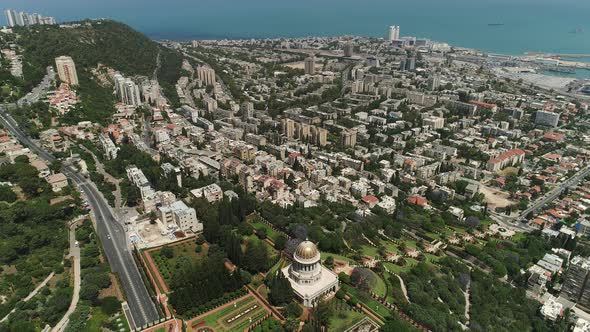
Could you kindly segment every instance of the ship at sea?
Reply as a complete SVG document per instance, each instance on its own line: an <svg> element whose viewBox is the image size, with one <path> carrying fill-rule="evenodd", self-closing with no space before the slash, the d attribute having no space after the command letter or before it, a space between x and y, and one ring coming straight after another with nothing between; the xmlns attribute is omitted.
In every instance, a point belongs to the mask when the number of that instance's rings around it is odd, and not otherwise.
<svg viewBox="0 0 590 332"><path fill-rule="evenodd" d="M488 23L488 26L502 26L505 24L503 23Z"/></svg>

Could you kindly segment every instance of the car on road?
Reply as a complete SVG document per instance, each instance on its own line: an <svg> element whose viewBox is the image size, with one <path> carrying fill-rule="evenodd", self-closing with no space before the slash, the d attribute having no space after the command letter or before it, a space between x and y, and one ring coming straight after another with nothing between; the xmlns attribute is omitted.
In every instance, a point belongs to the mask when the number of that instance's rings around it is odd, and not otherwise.
<svg viewBox="0 0 590 332"><path fill-rule="evenodd" d="M109 239L110 241L111 237L110 235L109 235L107 235L107 239Z"/></svg>

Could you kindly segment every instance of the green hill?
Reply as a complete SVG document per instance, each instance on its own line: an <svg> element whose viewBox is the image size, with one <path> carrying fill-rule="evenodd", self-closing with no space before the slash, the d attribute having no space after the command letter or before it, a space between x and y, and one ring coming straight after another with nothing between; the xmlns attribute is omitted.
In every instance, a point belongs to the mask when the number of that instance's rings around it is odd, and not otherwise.
<svg viewBox="0 0 590 332"><path fill-rule="evenodd" d="M102 87L95 82L90 70L101 64L119 71L127 76L140 75L152 77L156 64L157 53L161 52L161 66L158 77L166 95L174 104L177 99L174 85L181 75L181 68L182 58L179 53L162 46L124 24L110 20L82 21L79 27L71 28L61 28L57 26L37 26L15 30L19 35L18 43L23 49L23 68L24 80L30 88L39 82L45 74L45 68L49 65L54 65L55 57L65 55L71 56L76 63L80 84L78 91L83 100L83 112L68 115L72 121L78 120L88 120L102 122L113 112L113 98L111 89Z"/></svg>

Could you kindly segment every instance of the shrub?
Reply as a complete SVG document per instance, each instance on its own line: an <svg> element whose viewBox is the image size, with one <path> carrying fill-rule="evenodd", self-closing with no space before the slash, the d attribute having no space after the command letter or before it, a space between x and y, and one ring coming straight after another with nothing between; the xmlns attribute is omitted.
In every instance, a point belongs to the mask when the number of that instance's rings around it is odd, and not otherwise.
<svg viewBox="0 0 590 332"><path fill-rule="evenodd" d="M172 249L168 246L161 247L160 254L169 259L173 258L174 254Z"/></svg>
<svg viewBox="0 0 590 332"><path fill-rule="evenodd" d="M346 273L342 272L341 271L338 275L339 281L343 283L348 284L350 283L350 278Z"/></svg>
<svg viewBox="0 0 590 332"><path fill-rule="evenodd" d="M288 317L292 317L296 318L300 317L303 311L303 310L299 304L295 302L291 302L286 306L285 311Z"/></svg>
<svg viewBox="0 0 590 332"><path fill-rule="evenodd" d="M115 297L106 297L101 300L101 308L104 313L110 316L118 312L121 307L119 300Z"/></svg>
<svg viewBox="0 0 590 332"><path fill-rule="evenodd" d="M275 249L279 250L283 250L285 248L287 241L287 240L286 236L282 235L279 235L276 239L274 243L274 245Z"/></svg>

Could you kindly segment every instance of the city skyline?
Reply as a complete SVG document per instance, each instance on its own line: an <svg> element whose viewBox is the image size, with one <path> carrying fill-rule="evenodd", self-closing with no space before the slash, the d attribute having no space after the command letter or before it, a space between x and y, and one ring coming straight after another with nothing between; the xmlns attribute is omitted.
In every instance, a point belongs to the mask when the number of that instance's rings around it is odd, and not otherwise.
<svg viewBox="0 0 590 332"><path fill-rule="evenodd" d="M331 7L333 0L316 4L314 11L307 13L300 7L290 3L274 4L264 0L249 2L247 8L243 3L201 1L211 15L200 15L198 2L184 3L180 0L175 0L166 8L161 7L161 3L156 1L145 2L139 11L135 10L134 3L130 1L121 2L109 1L99 6L95 3L74 2L63 0L48 5L34 1L27 2L30 11L42 12L57 17L60 21L78 20L86 18L109 17L125 22L156 39L176 39L180 40L222 38L246 38L320 36L353 35L383 37L382 26L394 24L404 26L404 34L433 39L459 46L468 47L499 53L515 54L532 51L590 54L589 34L573 33L576 29L590 30L582 13L590 9L587 3L572 1L559 2L543 1L532 7L528 6L529 0L514 2L501 1L491 7L488 2L477 2L461 0L441 2L425 1L409 4L396 4L380 0L371 1L367 6L358 7L352 2L336 7ZM237 29L212 19L216 15L223 15L243 28ZM26 6L9 1L5 6L20 9ZM300 25L294 17L303 17L306 24ZM554 23L551 30L544 24L548 19ZM249 8L252 14L246 16L238 14ZM168 11L165 19L157 16L163 10ZM503 23L503 26L490 27L487 23ZM552 39L553 43L545 43L541 36ZM296 15L283 16L286 11ZM181 2L183 11L176 10ZM462 29L467 25L471 29ZM131 11L135 15L127 15Z"/></svg>

